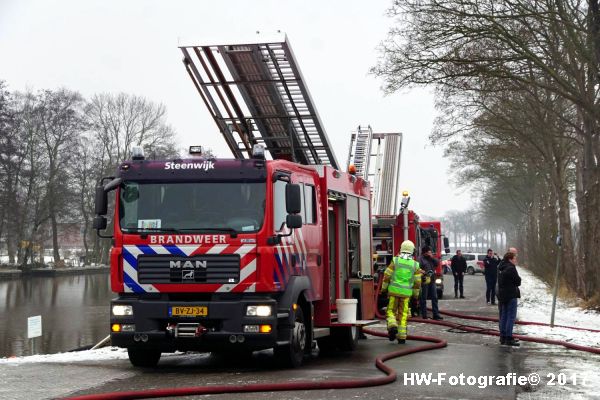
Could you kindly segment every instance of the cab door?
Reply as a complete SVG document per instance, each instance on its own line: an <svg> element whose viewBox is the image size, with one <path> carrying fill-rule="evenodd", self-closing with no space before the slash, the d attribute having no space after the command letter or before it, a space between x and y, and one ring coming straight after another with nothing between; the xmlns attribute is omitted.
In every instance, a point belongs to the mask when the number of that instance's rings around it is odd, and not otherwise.
<svg viewBox="0 0 600 400"><path fill-rule="evenodd" d="M317 200L319 197L319 188L316 181L317 177L310 174L294 173L292 176L292 182L300 186L302 200L301 209L301 215L303 223L301 228L295 230L292 238L297 254L296 260L298 273L304 275L308 275L311 282L311 291L308 293L310 302L323 299L323 269L327 260L323 259L322 254L324 254L324 245L320 205Z"/></svg>
<svg viewBox="0 0 600 400"><path fill-rule="evenodd" d="M347 258L348 254L347 247L347 231L345 202L341 201L329 201L328 206L328 231L329 253L330 289L330 305L336 305L336 299L347 298L348 269Z"/></svg>

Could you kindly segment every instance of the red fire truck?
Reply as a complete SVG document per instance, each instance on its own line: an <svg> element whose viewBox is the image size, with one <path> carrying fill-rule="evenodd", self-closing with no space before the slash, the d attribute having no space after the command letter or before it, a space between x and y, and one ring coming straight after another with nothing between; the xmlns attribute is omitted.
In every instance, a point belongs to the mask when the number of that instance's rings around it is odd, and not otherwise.
<svg viewBox="0 0 600 400"><path fill-rule="evenodd" d="M275 120L298 121L296 111L312 108L305 86L298 95L293 88L302 81L292 77L299 72L288 44L284 42L237 46L193 48L203 63L218 55L228 58L212 67L231 65L233 77L212 69L210 83L203 86L207 77L190 70L195 65L187 48L183 48L184 62L203 98L212 106L216 98L227 99L229 109L234 99L225 89L244 71L257 71L270 56L277 67L254 74L257 86L253 88L244 80L242 96L252 110L252 115L233 119L222 115L214 108L209 108L228 143L237 147L236 140L242 140L242 146L234 149L235 160L205 157L156 161L144 159L141 149L135 151L131 160L121 163L115 176L103 180L96 190L96 218L93 226L100 231L106 228L108 193L115 190L114 230L111 254L111 288L119 296L111 302L111 340L113 345L126 348L132 365L145 367L157 365L162 353L188 350L241 353L273 348L276 357L289 366L299 366L316 341L321 351L353 350L361 327L374 317L374 289L372 265L369 184L364 180L338 170L323 130L309 131L320 123L314 112L301 120L307 130L301 138L294 130L276 132ZM274 105L268 121L257 116L265 100ZM355 315L341 319L342 313L355 298L358 305ZM292 114L279 116L275 113L289 110L289 102L294 103ZM291 94L285 103L278 97L287 91ZM222 77L222 86L216 85L214 77ZM265 146L275 160L266 159ZM280 77L274 69L285 69ZM300 107L297 103L302 100L309 104ZM246 159L246 144L251 150ZM223 90L218 97L215 88Z"/></svg>
<svg viewBox="0 0 600 400"><path fill-rule="evenodd" d="M120 165L117 177L97 190L98 228L105 226L106 193L116 188L114 220L114 244L111 251L111 288L120 295L111 303L112 345L128 348L131 363L139 367L157 364L161 353L179 350L202 350L209 351L239 349L257 350L274 347L276 355L292 365L299 365L315 338L323 348L338 346L344 350L352 350L359 334L355 324L337 323L336 299L359 298L359 317L373 319L373 287L370 245L370 215L369 188L367 182L329 167L313 168L285 161L202 159L148 161L139 156Z"/></svg>
<svg viewBox="0 0 600 400"><path fill-rule="evenodd" d="M450 250L448 238L442 235L441 225L440 221L428 221L422 222L417 214L413 210L407 209L410 199L407 192L404 192L401 204L401 210L398 215L386 216L374 216L372 221L373 239L373 251L377 258L375 264L377 271L381 274L394 255L399 253L401 243L405 240L411 240L415 245L416 252L415 257L419 257L422 246L429 245L435 258L440 259L442 254L442 248L447 254ZM435 272L436 285L438 298L443 298L444 285L441 262ZM386 302L380 298L379 305Z"/></svg>

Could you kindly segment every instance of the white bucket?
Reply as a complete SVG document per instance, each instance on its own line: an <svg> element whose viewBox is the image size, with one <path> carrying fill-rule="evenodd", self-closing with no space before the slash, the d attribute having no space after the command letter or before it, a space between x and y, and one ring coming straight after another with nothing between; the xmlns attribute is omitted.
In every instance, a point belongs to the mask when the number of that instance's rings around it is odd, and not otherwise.
<svg viewBox="0 0 600 400"><path fill-rule="evenodd" d="M341 323L352 324L356 323L357 306L358 300L356 299L336 299L337 310L338 322Z"/></svg>

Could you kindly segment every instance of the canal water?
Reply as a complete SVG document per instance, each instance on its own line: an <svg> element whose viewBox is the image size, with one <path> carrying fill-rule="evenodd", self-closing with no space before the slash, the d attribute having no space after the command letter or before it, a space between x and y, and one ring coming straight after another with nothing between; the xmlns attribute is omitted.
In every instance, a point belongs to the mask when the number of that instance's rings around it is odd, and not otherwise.
<svg viewBox="0 0 600 400"><path fill-rule="evenodd" d="M0 281L0 357L32 355L32 340L27 338L27 317L42 315L42 336L34 339L33 349L36 354L45 354L68 351L80 347L97 343L109 334L109 302L116 295L110 291L109 277L108 273L99 273L54 277L26 277L4 281Z"/></svg>

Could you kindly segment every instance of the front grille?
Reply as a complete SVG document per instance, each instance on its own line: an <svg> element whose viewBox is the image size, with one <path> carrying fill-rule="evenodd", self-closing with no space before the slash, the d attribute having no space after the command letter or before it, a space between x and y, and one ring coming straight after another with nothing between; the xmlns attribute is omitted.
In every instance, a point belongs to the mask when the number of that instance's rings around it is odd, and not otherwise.
<svg viewBox="0 0 600 400"><path fill-rule="evenodd" d="M240 274L240 256L237 254L228 254L210 255L203 255L188 257L175 256L171 255L140 255L138 258L138 281L143 284L166 283L181 283L185 284L202 283L238 283Z"/></svg>

